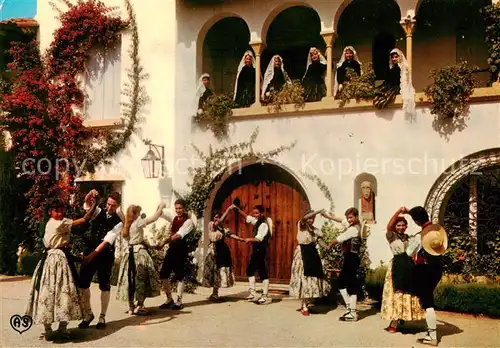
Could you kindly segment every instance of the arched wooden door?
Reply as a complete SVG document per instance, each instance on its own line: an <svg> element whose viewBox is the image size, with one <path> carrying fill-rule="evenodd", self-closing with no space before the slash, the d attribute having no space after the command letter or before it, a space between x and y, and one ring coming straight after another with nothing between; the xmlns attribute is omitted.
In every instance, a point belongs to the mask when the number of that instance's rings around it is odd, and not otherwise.
<svg viewBox="0 0 500 348"><path fill-rule="evenodd" d="M233 203L234 199L239 198L242 210L249 214L255 205L263 205L266 210L266 215L273 219L273 235L270 241L268 256L269 278L274 283L288 283L290 278L293 255L297 242L296 238L297 232L296 225L298 220L309 207L309 203L305 194L298 184L285 180L278 181L254 179L248 182L248 176L236 175L231 185L225 191L216 207L223 212ZM226 240L231 249L234 271L237 280L247 280L246 270L251 254L251 245L231 239ZM253 237L253 225L246 223L242 215L235 210L229 213L224 222L225 227L244 238Z"/></svg>

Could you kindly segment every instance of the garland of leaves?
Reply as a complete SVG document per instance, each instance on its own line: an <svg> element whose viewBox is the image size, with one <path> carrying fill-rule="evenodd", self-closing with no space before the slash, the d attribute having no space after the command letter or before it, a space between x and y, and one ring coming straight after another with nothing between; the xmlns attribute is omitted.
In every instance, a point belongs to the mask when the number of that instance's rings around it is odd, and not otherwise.
<svg viewBox="0 0 500 348"><path fill-rule="evenodd" d="M228 134L229 125L232 115L232 109L236 107L236 105L230 95L224 94L220 94L216 95L214 94L207 99L203 106L203 111L193 116L193 121L204 128L211 130L216 138L220 140L226 138Z"/></svg>
<svg viewBox="0 0 500 348"><path fill-rule="evenodd" d="M9 66L16 74L11 90L0 103L0 108L7 113L2 122L10 131L16 156L16 166L20 179L31 183L31 189L25 194L29 200L28 212L31 228L44 218L44 208L49 197L57 195L68 201L74 189L72 184L78 169L77 164L84 164L87 171L94 172L97 165L109 163L109 159L125 148L138 124L140 111L146 102L145 91L141 84L142 80L147 77L143 74L138 53L139 40L135 14L129 0L125 0L129 20L125 21L110 15L114 8L106 7L102 2L95 0L79 0L75 6L67 0L60 0L70 8L66 13L59 10L61 26L54 34L54 40L46 54L42 56L35 41L14 44L10 50L15 61ZM121 124L112 130L97 130L88 128L83 125L83 115L74 112L75 108L82 109L85 97L77 78L84 72L86 62L93 47L105 52L119 43L122 31L128 27L132 34L132 47L130 57L133 63L132 68L128 76L130 81L125 87L124 93L130 100L124 107ZM69 159L67 163L58 163L61 158ZM32 157L36 162L27 162Z"/></svg>
<svg viewBox="0 0 500 348"><path fill-rule="evenodd" d="M278 113L282 111L283 105L292 104L294 105L295 110L299 110L305 108L304 89L302 85L299 80L295 80L290 84L285 84L281 90L277 91L272 91L269 96L269 100L268 113Z"/></svg>
<svg viewBox="0 0 500 348"><path fill-rule="evenodd" d="M258 127L252 132L249 141L227 146L214 151L210 144L208 154L206 154L193 144L192 146L200 159L203 161L204 165L195 168L191 167L188 170L193 181L187 183L190 192L184 195L175 190L174 193L177 197L183 198L186 202L186 209L194 212L198 218L202 217L209 197L216 184L222 177L225 171L232 163L250 160L259 160L263 161L277 156L285 151L292 149L296 144L296 142L267 151L254 151L253 146L258 136L259 132Z"/></svg>
<svg viewBox="0 0 500 348"><path fill-rule="evenodd" d="M500 4L498 3L486 6L482 11L482 13L486 23L485 36L485 40L488 46L489 54L488 63L490 67L490 71L492 74L491 78L493 83L498 81L499 77L500 69Z"/></svg>
<svg viewBox="0 0 500 348"><path fill-rule="evenodd" d="M364 71L359 77L352 68L346 68L346 73L347 81L343 82L342 90L338 94L338 98L341 100L339 106L344 106L349 100L354 99L357 101L364 100L371 100L375 97L376 91L375 85L376 77L375 73L372 67L372 63L369 63L365 66L363 66Z"/></svg>
<svg viewBox="0 0 500 348"><path fill-rule="evenodd" d="M316 174L312 174L304 172L301 172L301 174L310 180L316 183L316 184L330 204L329 208L330 212L333 212L335 208L335 205L330 191L328 187L324 181Z"/></svg>
<svg viewBox="0 0 500 348"><path fill-rule="evenodd" d="M438 70L432 70L431 75L432 83L424 89L425 95L432 104L431 114L435 115L433 125L434 129L444 136L447 137L456 130L462 131L465 127L465 121L468 117L468 109L470 98L477 84L473 76L473 72L478 67L470 66L467 62L463 61L456 64L450 65Z"/></svg>

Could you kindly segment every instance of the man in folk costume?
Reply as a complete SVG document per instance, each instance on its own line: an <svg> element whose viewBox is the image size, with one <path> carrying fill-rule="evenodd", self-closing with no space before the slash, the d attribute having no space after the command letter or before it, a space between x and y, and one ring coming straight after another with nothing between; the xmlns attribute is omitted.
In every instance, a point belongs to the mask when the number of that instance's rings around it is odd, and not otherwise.
<svg viewBox="0 0 500 348"><path fill-rule="evenodd" d="M90 222L90 239L85 240L85 250L80 271L80 280L79 285L82 298L83 314L83 321L79 324L79 328L88 328L94 317L91 307L90 300L90 286L93 278L96 272L98 277L99 287L101 291L101 313L96 328L101 329L106 327L105 317L109 304L110 299L111 279L112 270L114 263L114 243L122 228L122 222L124 219L123 213L117 210L121 203L121 195L117 192L113 192L107 197L106 208L96 208ZM97 190L91 190L85 198L84 209L87 211L92 205L98 194Z"/></svg>
<svg viewBox="0 0 500 348"><path fill-rule="evenodd" d="M339 319L343 321L358 321L356 306L357 304L357 295L360 289L360 283L357 275L361 260L360 250L362 245L362 239L361 234L362 228L359 219L359 211L355 208L349 208L345 213L345 219L331 215L326 212L321 213L324 217L340 223L347 229L327 246L329 250L338 243L342 243L343 258L343 263L338 282L338 287L346 306L346 311Z"/></svg>
<svg viewBox="0 0 500 348"><path fill-rule="evenodd" d="M421 343L434 346L438 346L437 329L436 324L437 320L434 308L434 291L440 281L443 274L443 261L442 256L446 250L448 245L447 233L441 225L431 223L427 211L420 205L409 210L408 213L414 221L422 230L410 239L408 247L406 251L409 256L414 258L415 264L413 275L413 293L419 297L422 307L425 311L425 317L427 325L427 333L425 337L417 341Z"/></svg>
<svg viewBox="0 0 500 348"><path fill-rule="evenodd" d="M246 222L253 225L254 238L245 238L246 243L252 243L252 252L250 260L246 270L246 273L249 278L249 286L250 294L246 299L250 302L256 302L258 304L269 304L273 301L269 297L269 281L267 261L268 246L272 235L272 220L265 217L265 208L261 205L255 206L252 211L252 215L249 215L244 212L237 206L233 205L246 219ZM258 272L260 280L263 282L263 295L258 299L256 299L256 284L255 273Z"/></svg>
<svg viewBox="0 0 500 348"><path fill-rule="evenodd" d="M160 278L163 284L163 288L166 296L166 302L160 306L160 309L172 309L179 310L183 308L182 299L184 288L185 265L188 260L188 247L186 241L186 236L193 231L196 225L196 217L192 214L190 217L185 211L185 200L179 199L174 202L176 215L173 219L169 216L165 214L161 216L171 223L170 228L170 233L166 241L158 245L161 250L165 244L169 244L162 266L160 273ZM173 280L178 282L177 287L177 299L174 303L172 296L170 276L174 273Z"/></svg>

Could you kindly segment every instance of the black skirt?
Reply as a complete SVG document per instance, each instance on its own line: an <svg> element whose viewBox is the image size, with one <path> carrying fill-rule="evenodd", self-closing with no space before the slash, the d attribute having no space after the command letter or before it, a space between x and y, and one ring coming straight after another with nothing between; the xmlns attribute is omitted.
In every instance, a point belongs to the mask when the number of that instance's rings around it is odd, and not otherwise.
<svg viewBox="0 0 500 348"><path fill-rule="evenodd" d="M405 253L394 256L392 264L392 278L394 291L410 292L411 288L412 279L412 275L414 264L410 257Z"/></svg>
<svg viewBox="0 0 500 348"><path fill-rule="evenodd" d="M324 277L323 267L315 243L311 243L306 245L300 245L303 264L304 270L304 276L309 277L314 277L318 278L323 279Z"/></svg>
<svg viewBox="0 0 500 348"><path fill-rule="evenodd" d="M224 239L221 239L215 243L215 252L216 262L217 268L228 267L232 267L232 262L230 249L228 245L226 244Z"/></svg>

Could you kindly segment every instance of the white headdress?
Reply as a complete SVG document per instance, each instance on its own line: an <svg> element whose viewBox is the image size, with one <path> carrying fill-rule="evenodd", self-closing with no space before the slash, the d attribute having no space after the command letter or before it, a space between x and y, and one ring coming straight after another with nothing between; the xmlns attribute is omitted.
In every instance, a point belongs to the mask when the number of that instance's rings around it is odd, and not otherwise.
<svg viewBox="0 0 500 348"><path fill-rule="evenodd" d="M399 58L399 66L401 71L400 76L400 85L401 93L403 100L403 109L405 113L405 119L412 121L414 120L416 115L415 96L415 90L412 84L412 79L407 60L401 50L395 48L390 52L391 56L394 53L398 54ZM392 70L394 65L390 56L389 61L389 65Z"/></svg>
<svg viewBox="0 0 500 348"><path fill-rule="evenodd" d="M233 100L236 100L236 96L238 83L238 79L241 71L245 65L245 58L248 54L252 59L252 65L255 69L255 58L252 51L248 50L244 53L244 54L239 64L236 78L234 88L234 93Z"/></svg>
<svg viewBox="0 0 500 348"><path fill-rule="evenodd" d="M361 68L362 64L358 57L356 52L353 46L346 46L343 51L341 57L339 61L336 65L338 70L346 60L345 55L347 50L351 50L353 53L353 60L357 61L359 64ZM336 72L334 82L334 87L333 96L336 96L338 90L337 71Z"/></svg>
<svg viewBox="0 0 500 348"><path fill-rule="evenodd" d="M266 90L269 84L272 80L274 76L274 60L276 57L280 59L281 63L281 68L285 81L288 85L292 83L286 72L284 68L284 65L282 57L278 55L274 55L269 63L264 76L262 88L261 97L264 98Z"/></svg>
<svg viewBox="0 0 500 348"><path fill-rule="evenodd" d="M315 51L319 54L321 64L327 65L327 61L325 58L317 48L313 47L311 47L309 51L308 56L305 74L304 73L303 79L306 75L309 67L312 63L311 53Z"/></svg>
<svg viewBox="0 0 500 348"><path fill-rule="evenodd" d="M198 82L196 94L196 102L197 104L200 97L201 97L206 90L206 88L203 83L203 79L206 78L210 79L210 75L207 73L203 73L200 77Z"/></svg>

